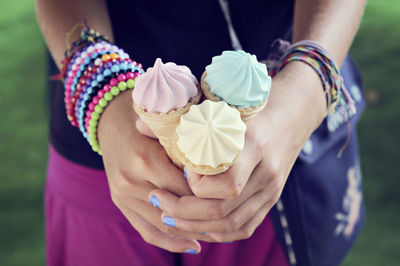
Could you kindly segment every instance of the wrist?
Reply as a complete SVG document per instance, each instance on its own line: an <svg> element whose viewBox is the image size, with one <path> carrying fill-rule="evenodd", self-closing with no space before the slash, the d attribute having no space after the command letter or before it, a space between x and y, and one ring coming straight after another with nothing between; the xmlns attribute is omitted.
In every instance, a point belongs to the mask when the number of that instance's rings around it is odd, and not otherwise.
<svg viewBox="0 0 400 266"><path fill-rule="evenodd" d="M327 114L327 102L322 83L315 71L305 63L294 61L286 65L273 79L270 98L266 109L275 113L280 121L288 123L288 127L298 126L306 130L310 134L317 129Z"/></svg>
<svg viewBox="0 0 400 266"><path fill-rule="evenodd" d="M117 143L127 139L137 132L135 124L137 116L133 109L132 105L131 90L128 90L121 93L112 100L104 111L99 120L98 127L98 138L100 146L102 151L104 151L103 148L107 149L108 144L114 145L116 137L118 138Z"/></svg>

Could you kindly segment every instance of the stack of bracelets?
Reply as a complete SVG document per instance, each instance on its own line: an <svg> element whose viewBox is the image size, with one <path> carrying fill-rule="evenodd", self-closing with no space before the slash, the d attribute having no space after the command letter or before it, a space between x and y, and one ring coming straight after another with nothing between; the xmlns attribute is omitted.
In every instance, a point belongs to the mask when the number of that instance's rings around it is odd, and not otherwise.
<svg viewBox="0 0 400 266"><path fill-rule="evenodd" d="M81 34L80 38L72 44L70 48L65 52L64 67L61 72L62 77L65 85L65 105L68 119L72 125L79 128L83 135L89 142L93 150L102 155L97 138L97 127L98 121L104 109L113 98L123 91L134 88L136 79L143 71L142 66L129 58L129 55L119 48L111 43L103 36L95 32L86 25Z"/></svg>
<svg viewBox="0 0 400 266"><path fill-rule="evenodd" d="M296 43L289 47L281 58L277 66L271 71L271 75L274 75L282 69L287 63L294 61L300 61L305 63L312 67L316 71L322 82L324 90L326 95L328 108L328 115L333 114L336 110L340 110L346 118L356 113L354 102L344 86L343 80L338 67L325 49L316 43L311 41L303 41Z"/></svg>

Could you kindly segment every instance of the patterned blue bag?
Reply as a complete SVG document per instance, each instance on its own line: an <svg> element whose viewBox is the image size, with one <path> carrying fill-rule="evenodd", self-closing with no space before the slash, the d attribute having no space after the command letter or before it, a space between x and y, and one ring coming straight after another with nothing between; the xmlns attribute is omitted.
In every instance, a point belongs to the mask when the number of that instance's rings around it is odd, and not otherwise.
<svg viewBox="0 0 400 266"><path fill-rule="evenodd" d="M271 212L278 237L285 247L291 265L339 265L353 244L361 229L364 221L364 210L361 183L361 176L356 131L356 124L365 108L365 104L361 90L362 80L357 68L351 58L347 57L342 67L341 71L345 84L356 104L357 113L349 119L350 125L339 111L327 117L306 143L295 164L288 179L280 200ZM344 150L341 157L337 157L339 152L348 139L348 126L351 126L351 135L348 145Z"/></svg>

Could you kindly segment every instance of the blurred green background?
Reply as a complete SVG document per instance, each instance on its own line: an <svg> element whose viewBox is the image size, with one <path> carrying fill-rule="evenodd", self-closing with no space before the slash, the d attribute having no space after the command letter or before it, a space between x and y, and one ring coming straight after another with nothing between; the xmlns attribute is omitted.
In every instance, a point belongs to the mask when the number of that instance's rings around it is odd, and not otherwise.
<svg viewBox="0 0 400 266"><path fill-rule="evenodd" d="M16 0L0 2L0 113L2 114L0 132L0 265L44 265L44 241L42 197L47 155L47 116L45 104L46 97L45 46L36 22L33 1ZM357 265L400 265L400 219L399 208L400 196L398 184L400 175L396 170L400 163L400 77L398 73L400 69L400 0L369 0L360 30L352 48L352 52L364 75L366 97L369 105L358 127L364 180L365 199L367 206L367 221L363 232L352 251L342 265Z"/></svg>

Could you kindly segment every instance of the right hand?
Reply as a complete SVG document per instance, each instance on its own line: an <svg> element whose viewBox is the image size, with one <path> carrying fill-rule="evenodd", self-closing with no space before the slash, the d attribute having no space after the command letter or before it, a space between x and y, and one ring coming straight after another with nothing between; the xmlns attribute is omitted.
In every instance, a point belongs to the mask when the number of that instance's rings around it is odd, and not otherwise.
<svg viewBox="0 0 400 266"><path fill-rule="evenodd" d="M172 252L184 252L189 249L200 252L201 246L196 239L210 241L209 237L201 234L182 231L170 226L164 225L161 219L161 210L151 205L148 200L148 193L157 188L166 190L177 195L193 195L181 171L174 166L157 140L151 139L139 133L135 126L137 116L133 109L130 92L125 92L113 99L100 118L98 129L98 137L103 155L103 159L113 202L147 243L154 245Z"/></svg>

